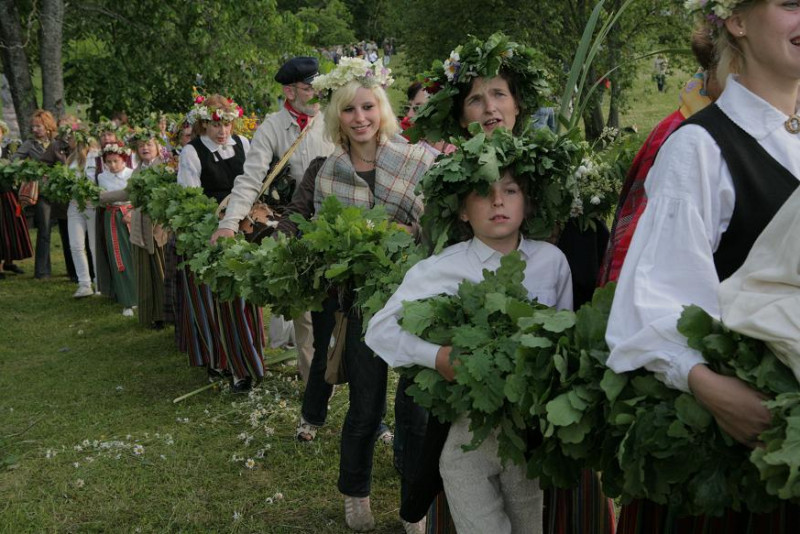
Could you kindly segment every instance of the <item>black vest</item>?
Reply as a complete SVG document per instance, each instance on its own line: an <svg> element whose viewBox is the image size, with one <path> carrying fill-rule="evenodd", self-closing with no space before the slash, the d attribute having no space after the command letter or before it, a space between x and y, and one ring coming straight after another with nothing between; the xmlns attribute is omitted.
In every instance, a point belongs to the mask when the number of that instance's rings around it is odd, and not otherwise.
<svg viewBox="0 0 800 534"><path fill-rule="evenodd" d="M707 130L717 144L732 176L735 193L735 206L730 223L722 237L714 258L717 273L721 281L729 277L743 264L754 242L799 184L798 179L777 161L750 135L732 121L715 103L684 121L681 125L696 124Z"/></svg>
<svg viewBox="0 0 800 534"><path fill-rule="evenodd" d="M234 136L234 157L222 160L217 153L212 153L203 143L199 137L189 142L196 150L201 166L200 183L205 195L219 202L229 195L232 189L235 178L242 174L245 157L242 141L238 136Z"/></svg>

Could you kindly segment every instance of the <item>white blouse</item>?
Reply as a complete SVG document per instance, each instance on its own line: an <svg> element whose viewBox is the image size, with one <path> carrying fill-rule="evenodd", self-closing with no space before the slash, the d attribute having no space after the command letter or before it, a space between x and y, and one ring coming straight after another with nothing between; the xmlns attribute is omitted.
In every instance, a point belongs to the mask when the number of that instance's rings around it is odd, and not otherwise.
<svg viewBox="0 0 800 534"><path fill-rule="evenodd" d="M201 176L201 164L196 149L191 144L187 144L183 149L180 154L179 164L177 176L177 182L185 187L201 187L200 174ZM229 159L235 155L235 144L234 136L230 136L225 145L220 145L213 141L208 137L204 135L199 138L204 146L216 156L223 160ZM244 149L244 153L247 154L250 144L249 140L240 136L236 136L241 140Z"/></svg>
<svg viewBox="0 0 800 534"><path fill-rule="evenodd" d="M685 339L677 330L677 322L684 305L696 304L718 318L719 312L717 293L719 283L713 256L731 219L735 203L735 192L730 172L715 142L705 129L696 125L687 125L676 131L663 145L645 183L648 203L636 229L619 278L606 336L611 352L607 365L618 373L646 367L668 386L688 392L688 374L693 366L705 362L700 353L688 347ZM796 177L800 177L800 135L789 133L784 126L787 116L747 89L731 76L717 104L730 119L758 141L770 155Z"/></svg>
<svg viewBox="0 0 800 534"><path fill-rule="evenodd" d="M104 171L98 175L98 184L104 191L117 191L125 188L129 179L133 172L130 168L126 167L119 173L112 173L107 170Z"/></svg>
<svg viewBox="0 0 800 534"><path fill-rule="evenodd" d="M403 330L398 323L404 301L415 301L442 294L456 295L460 283L465 280L477 282L483 279L483 270L496 271L503 255L474 237L469 241L450 246L439 254L423 260L410 269L401 284L382 310L375 314L369 323L365 338L366 344L392 367L418 365L435 369L435 359L440 346L424 340ZM526 262L524 284L530 298L537 298L540 303L562 309L572 309L572 295L571 274L566 258L558 248L545 242L522 239L518 249Z"/></svg>

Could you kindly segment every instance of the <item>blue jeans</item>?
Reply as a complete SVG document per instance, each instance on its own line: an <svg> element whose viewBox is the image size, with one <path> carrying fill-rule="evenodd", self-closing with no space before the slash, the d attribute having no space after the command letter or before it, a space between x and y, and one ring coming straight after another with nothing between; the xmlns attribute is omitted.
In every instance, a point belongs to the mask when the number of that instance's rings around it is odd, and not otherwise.
<svg viewBox="0 0 800 534"><path fill-rule="evenodd" d="M355 497L365 497L370 495L371 476L376 433L385 410L388 368L386 363L372 352L363 341L362 332L362 318L351 313L348 318L344 355L349 384L349 407L342 430L340 454L340 467L338 485L339 491L345 495Z"/></svg>

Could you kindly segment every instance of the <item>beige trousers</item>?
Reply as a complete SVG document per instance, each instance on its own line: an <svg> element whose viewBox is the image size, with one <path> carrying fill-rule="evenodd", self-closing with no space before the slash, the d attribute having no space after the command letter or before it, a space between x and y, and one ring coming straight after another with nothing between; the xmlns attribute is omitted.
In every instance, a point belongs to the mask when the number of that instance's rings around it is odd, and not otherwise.
<svg viewBox="0 0 800 534"><path fill-rule="evenodd" d="M464 452L461 446L471 443L472 434L469 430L469 417L461 416L451 427L440 458L439 466L449 507L458 533L463 534L543 534L542 510L543 506L543 494L537 479L527 479L525 466L518 466L509 461L503 466L497 454L497 430L490 435L477 450Z"/></svg>

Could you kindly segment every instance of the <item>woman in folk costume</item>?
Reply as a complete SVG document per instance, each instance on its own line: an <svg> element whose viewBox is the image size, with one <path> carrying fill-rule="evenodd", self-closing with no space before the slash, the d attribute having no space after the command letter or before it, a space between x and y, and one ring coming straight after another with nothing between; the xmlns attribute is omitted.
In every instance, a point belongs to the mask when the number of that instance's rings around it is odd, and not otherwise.
<svg viewBox="0 0 800 534"><path fill-rule="evenodd" d="M159 227L154 227L151 220L138 209L134 208L130 213L130 236L133 261L135 267L139 323L143 326L159 329L164 327L164 260L163 247L167 234ZM164 164L156 131L145 128L137 128L128 137L127 142L135 152L138 163L133 175L143 169L156 165ZM113 200L120 201L129 201L129 193L125 189L117 191Z"/></svg>
<svg viewBox="0 0 800 534"><path fill-rule="evenodd" d="M531 49L511 41L501 34L495 34L482 42L475 38L454 50L443 65L425 74L427 89L431 96L418 112L406 134L413 140L424 138L431 143L452 136L469 135L468 125L477 122L487 134L500 126L518 135L529 126L531 113L544 104L544 97L549 91L545 73L538 67L535 52ZM578 488L568 490L546 490L544 500L544 532L552 534L601 534L614 532L613 503L602 494L597 474L585 471ZM428 513L427 533L451 533L455 531L438 474L438 454L422 456L418 452L416 459L406 454L406 464L417 463L414 490L404 501L400 514L414 521L427 510L433 496L437 495ZM585 302L587 283L593 287L597 268L598 252L597 243L603 239L593 234L583 235L570 223L561 235L561 240L570 242L570 246L561 246L572 269L574 304L576 308ZM449 426L429 418L424 447L426 451L440 451L448 434ZM583 242L587 245L583 248L577 245Z"/></svg>
<svg viewBox="0 0 800 534"><path fill-rule="evenodd" d="M212 380L222 374L231 374L231 390L236 393L249 391L253 380L263 378L263 320L261 310L239 298L229 302L222 302L212 295L208 286L196 283L191 272L185 266L182 276L184 294L182 328L186 331L191 365L206 366ZM235 178L242 173L249 142L245 137L231 135L233 121L242 116L242 110L232 99L216 94L208 97L196 97L195 108L194 139L185 146L180 157L177 180L183 187L201 187L205 195L220 202L231 192Z"/></svg>
<svg viewBox="0 0 800 534"><path fill-rule="evenodd" d="M7 272L21 274L22 270L12 262L32 257L33 253L26 221L16 194L11 186L0 186L0 262L0 279L4 278ZM9 155L7 151L7 147L2 145L3 137L10 133L6 122L0 121L0 159L7 159Z"/></svg>
<svg viewBox="0 0 800 534"><path fill-rule="evenodd" d="M330 74L317 77L312 84L328 104L325 110L326 135L335 145L334 152L326 158L316 158L309 166L288 210L310 217L326 197L333 195L344 204L367 207L382 204L392 220L416 234L423 209L422 200L414 193L417 182L433 162L434 156L423 148L407 144L398 134L399 126L384 89L393 80L388 70L359 58L343 58ZM370 501L373 454L386 401L387 365L366 346L362 337L361 317L344 295L327 299L322 312L312 313L315 351L304 396L298 438L303 432L311 435L325 420L332 386L324 381L328 346L335 323L335 311L340 310L349 313L343 357L348 373L350 402L342 431L338 489L344 495L346 524L354 531L367 531L376 528ZM281 231L294 234L292 225L282 220Z"/></svg>
<svg viewBox="0 0 800 534"><path fill-rule="evenodd" d="M95 293L92 284L90 261L94 263L97 257L96 238L96 211L94 206L88 205L82 210L78 208L78 203L73 200L69 203L67 214L70 244L70 250L75 266L78 283L78 287L72 297L81 298L90 296ZM86 127L78 122L62 125L59 129L59 134L66 141L69 148L69 154L66 161L66 166L81 179L87 179L84 174L87 158L93 142ZM92 260L86 251L87 236ZM93 177L91 181L96 182Z"/></svg>
<svg viewBox="0 0 800 534"><path fill-rule="evenodd" d="M118 143L122 141L122 132L116 124L107 120L103 120L96 124L94 130L94 136L97 140L99 145L96 150L91 150L86 158L85 175L88 179L96 181L97 177L104 169L103 159L101 151L104 146L111 143ZM132 153L126 157L125 161L126 167L133 169L135 165L134 161L135 157Z"/></svg>
<svg viewBox="0 0 800 534"><path fill-rule="evenodd" d="M645 184L648 203L640 219L620 275L606 336L611 352L607 364L618 373L645 367L670 387L691 393L711 412L722 431L749 448L757 447L758 435L769 426L771 418L759 394L738 379L713 373L701 357L676 330L683 305L695 304L719 316L718 290L721 283L741 266L760 233L797 187L800 174L800 120L796 111L800 71L800 4L778 0L692 0L686 4L715 36L719 62L716 74L725 87L718 101L685 122L663 145ZM730 510L722 517L679 517L667 508L648 501L637 501L623 507L618 531L624 534L718 532L741 534L800 532L800 507L787 501L772 515Z"/></svg>
<svg viewBox="0 0 800 534"><path fill-rule="evenodd" d="M101 152L105 170L98 175L98 185L104 190L100 195L100 204L105 206L101 216L103 241L105 250L104 255L108 263L111 283L114 297L124 308L122 314L128 318L134 315L133 309L136 305L136 291L133 259L131 249L129 224L132 207L127 200L118 200L119 191L124 190L133 171L125 165L132 153L122 142L105 144Z"/></svg>

